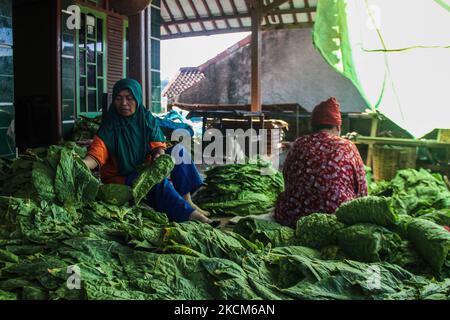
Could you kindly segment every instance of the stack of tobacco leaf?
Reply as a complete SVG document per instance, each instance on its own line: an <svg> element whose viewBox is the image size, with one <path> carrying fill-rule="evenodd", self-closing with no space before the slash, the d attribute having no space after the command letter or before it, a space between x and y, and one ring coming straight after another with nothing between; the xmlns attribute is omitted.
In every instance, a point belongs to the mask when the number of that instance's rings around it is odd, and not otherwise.
<svg viewBox="0 0 450 320"><path fill-rule="evenodd" d="M271 167L270 163L259 161L255 163L226 165L215 167L206 171L205 187L197 193L194 200L204 209L218 215L233 215L242 216L260 214L266 213L269 209L273 207L278 196L284 189L284 181L281 173Z"/></svg>
<svg viewBox="0 0 450 320"><path fill-rule="evenodd" d="M416 248L428 265L445 263L446 237L432 225L407 221L400 225L401 220L385 210L390 205L379 199L364 200L348 206L334 219L317 214L308 222L304 220L296 231L273 222L243 219L234 232L215 229L208 225L195 222L181 223L170 223L165 215L143 205L137 206L130 203L133 191L118 205L118 195L108 197L109 191L102 192L102 201L95 195L102 186L83 165L78 154L69 147L52 147L32 153L13 162L1 162L0 167L10 180L1 182L0 213L0 299L448 299L450 292L450 282L447 278L439 282L425 275L418 275L392 262L403 246L409 254L402 255L395 260L406 266L417 258L412 254ZM392 230L406 230L414 249L401 237L400 245ZM260 192L280 187L280 181L274 181L255 188ZM372 209L358 219L351 214L362 213L365 200ZM331 238L327 241L320 240L314 248L304 246L314 244L314 235ZM21 183L11 187L7 184L15 179L15 174L21 177ZM165 175L162 170L151 168L159 176ZM359 254L370 262L356 261ZM252 185L252 179L245 179L243 184ZM148 189L152 184L136 183ZM304 226L310 232L302 238ZM427 257L426 250L434 253ZM364 229L365 223L373 226ZM377 226L379 222L388 226Z"/></svg>

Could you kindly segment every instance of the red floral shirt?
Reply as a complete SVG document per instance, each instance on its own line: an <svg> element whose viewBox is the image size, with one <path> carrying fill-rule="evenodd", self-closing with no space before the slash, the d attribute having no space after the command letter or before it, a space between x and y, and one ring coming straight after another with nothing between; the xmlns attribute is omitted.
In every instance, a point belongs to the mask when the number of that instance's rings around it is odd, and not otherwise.
<svg viewBox="0 0 450 320"><path fill-rule="evenodd" d="M364 164L356 147L352 142L328 133L321 132L301 137L295 141L284 163L283 174L285 181L285 191L279 196L275 211L275 219L280 223L294 227L298 218L315 212L332 213L344 202L354 198L367 195L367 186L365 175Z"/></svg>

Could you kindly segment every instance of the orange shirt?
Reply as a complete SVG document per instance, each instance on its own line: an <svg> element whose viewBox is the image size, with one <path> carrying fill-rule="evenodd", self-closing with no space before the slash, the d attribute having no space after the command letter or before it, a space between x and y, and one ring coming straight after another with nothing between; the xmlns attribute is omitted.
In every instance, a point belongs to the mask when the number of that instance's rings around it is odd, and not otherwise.
<svg viewBox="0 0 450 320"><path fill-rule="evenodd" d="M92 143L87 154L95 160L98 164L100 168L101 179L103 183L109 183L124 184L126 177L119 174L119 167L117 161L114 157L110 156L107 147L101 138L96 135L94 138ZM158 142L149 142L150 147L152 150L156 148L165 148L167 147L166 143ZM150 155L148 155L146 161L150 161Z"/></svg>

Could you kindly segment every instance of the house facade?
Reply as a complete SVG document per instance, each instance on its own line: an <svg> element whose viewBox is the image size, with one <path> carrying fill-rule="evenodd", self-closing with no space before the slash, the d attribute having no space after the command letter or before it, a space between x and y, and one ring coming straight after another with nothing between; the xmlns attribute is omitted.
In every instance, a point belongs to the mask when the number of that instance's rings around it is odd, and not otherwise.
<svg viewBox="0 0 450 320"><path fill-rule="evenodd" d="M160 0L146 1L90 0L0 0L0 156L11 157L16 154L16 146L20 149L59 142L64 138L69 138L76 118L83 116L90 117L100 115L103 107L109 104L113 84L121 78L133 77L142 83L144 94L144 103L155 112L160 111L160 27L161 5Z"/></svg>

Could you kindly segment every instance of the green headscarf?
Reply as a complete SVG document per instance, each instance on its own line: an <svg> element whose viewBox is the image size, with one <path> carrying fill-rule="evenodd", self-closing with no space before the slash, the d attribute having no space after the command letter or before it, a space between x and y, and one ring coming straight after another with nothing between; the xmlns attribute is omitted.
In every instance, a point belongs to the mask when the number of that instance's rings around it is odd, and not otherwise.
<svg viewBox="0 0 450 320"><path fill-rule="evenodd" d="M115 157L118 163L120 174L126 176L133 172L137 166L143 163L150 151L149 142L166 142L165 137L160 128L155 117L143 106L141 85L135 80L131 79L122 79L114 85L112 97L113 101L105 118L97 134L103 141L107 147L110 155ZM118 113L114 104L114 100L123 89L129 89L133 95L137 105L135 113L129 117L122 116Z"/></svg>

